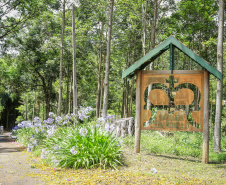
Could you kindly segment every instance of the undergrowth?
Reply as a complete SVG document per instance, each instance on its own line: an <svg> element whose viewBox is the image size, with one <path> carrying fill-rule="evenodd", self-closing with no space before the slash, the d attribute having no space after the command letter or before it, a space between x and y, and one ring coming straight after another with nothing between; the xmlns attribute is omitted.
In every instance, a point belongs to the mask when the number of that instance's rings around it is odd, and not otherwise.
<svg viewBox="0 0 226 185"><path fill-rule="evenodd" d="M192 157L200 159L202 158L202 146L203 140L202 133L198 132L192 133L194 132L170 132L170 134L166 134L166 136L161 136L160 132L152 131L146 131L142 130L141 133L141 150L143 150L148 153L167 155L171 155L185 157ZM213 138L210 138L209 145L210 150L209 157L209 158L211 162L222 162L226 161L226 137L222 136L221 144L222 152L223 153L214 153L213 150ZM133 148L134 146L134 137L127 136L124 140L124 144L128 147Z"/></svg>

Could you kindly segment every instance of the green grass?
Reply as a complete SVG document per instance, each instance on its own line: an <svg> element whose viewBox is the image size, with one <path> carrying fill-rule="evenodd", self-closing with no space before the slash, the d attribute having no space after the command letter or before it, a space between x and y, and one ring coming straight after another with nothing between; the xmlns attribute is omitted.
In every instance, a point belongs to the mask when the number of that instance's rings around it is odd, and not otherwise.
<svg viewBox="0 0 226 185"><path fill-rule="evenodd" d="M194 132L169 132L173 134L171 134L164 137L159 134L159 132L151 131L144 131L144 129L141 133L141 150L143 150L148 153L156 154L169 155L184 157L191 157L199 159L203 158L202 157L202 141L203 143L202 133L198 132L192 133ZM226 141L226 137L222 135L222 141L221 143L222 151L225 151L219 154L220 153L214 153L213 150L213 138L210 138L210 152L209 156L210 162L222 162L226 161ZM134 145L134 137L129 137L129 136L124 139L124 144L132 148Z"/></svg>

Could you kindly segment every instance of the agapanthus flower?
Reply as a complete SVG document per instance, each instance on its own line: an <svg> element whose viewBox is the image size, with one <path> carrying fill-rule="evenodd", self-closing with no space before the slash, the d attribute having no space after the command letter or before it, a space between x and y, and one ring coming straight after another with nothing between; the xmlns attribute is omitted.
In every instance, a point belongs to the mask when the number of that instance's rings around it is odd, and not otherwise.
<svg viewBox="0 0 226 185"><path fill-rule="evenodd" d="M26 128L33 127L33 123L30 121L23 121L17 125L19 126L17 127L22 128Z"/></svg>
<svg viewBox="0 0 226 185"><path fill-rule="evenodd" d="M35 128L35 132L38 133L39 133L39 129L37 128Z"/></svg>
<svg viewBox="0 0 226 185"><path fill-rule="evenodd" d="M45 159L46 158L46 154L47 154L44 148L43 150L42 148L41 159Z"/></svg>
<svg viewBox="0 0 226 185"><path fill-rule="evenodd" d="M77 153L77 150L75 150L75 146L73 146L70 150L70 152L74 155L78 154Z"/></svg>
<svg viewBox="0 0 226 185"><path fill-rule="evenodd" d="M98 128L100 128L102 126L99 124L94 125Z"/></svg>
<svg viewBox="0 0 226 185"><path fill-rule="evenodd" d="M54 119L50 117L50 119L49 117L46 121L47 124L52 124L54 121Z"/></svg>
<svg viewBox="0 0 226 185"><path fill-rule="evenodd" d="M37 122L39 122L39 117L36 116L34 119L35 124Z"/></svg>
<svg viewBox="0 0 226 185"><path fill-rule="evenodd" d="M86 128L80 128L79 133L81 136L87 136L85 135L89 132L88 131Z"/></svg>
<svg viewBox="0 0 226 185"><path fill-rule="evenodd" d="M28 143L27 152L31 152L33 148L33 146L29 144Z"/></svg>
<svg viewBox="0 0 226 185"><path fill-rule="evenodd" d="M103 117L99 117L101 118L98 118L97 122L100 123L104 123L105 119L104 121Z"/></svg>
<svg viewBox="0 0 226 185"><path fill-rule="evenodd" d="M114 131L115 127L113 124L109 125L111 124L107 123L105 125L105 130L106 132L110 132L110 133Z"/></svg>
<svg viewBox="0 0 226 185"><path fill-rule="evenodd" d="M58 124L61 123L61 122L63 118L59 116L58 116L54 119L56 119L56 121Z"/></svg>
<svg viewBox="0 0 226 185"><path fill-rule="evenodd" d="M53 118L54 116L55 118L55 114L53 112L49 112L49 117Z"/></svg>
<svg viewBox="0 0 226 185"><path fill-rule="evenodd" d="M48 138L53 136L56 130L54 126L53 126L51 127L50 127L47 131L48 137L47 135Z"/></svg>
<svg viewBox="0 0 226 185"><path fill-rule="evenodd" d="M37 140L35 140L31 143L35 146L37 146Z"/></svg>
<svg viewBox="0 0 226 185"><path fill-rule="evenodd" d="M65 125L69 123L66 119L62 124Z"/></svg>
<svg viewBox="0 0 226 185"><path fill-rule="evenodd" d="M54 150L59 150L59 146L54 146Z"/></svg>
<svg viewBox="0 0 226 185"><path fill-rule="evenodd" d="M88 115L92 110L93 112L93 108L91 107L85 107L87 108L80 107L80 110L78 112L78 116L80 120L82 120L89 117Z"/></svg>

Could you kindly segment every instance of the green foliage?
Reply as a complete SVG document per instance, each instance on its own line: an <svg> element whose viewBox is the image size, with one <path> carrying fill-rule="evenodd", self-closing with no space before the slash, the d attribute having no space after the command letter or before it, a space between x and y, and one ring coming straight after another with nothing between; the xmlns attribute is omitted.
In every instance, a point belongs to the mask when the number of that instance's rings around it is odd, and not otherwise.
<svg viewBox="0 0 226 185"><path fill-rule="evenodd" d="M45 140L44 145L48 154L46 156L46 162L55 165L62 167L82 168L86 168L103 167L103 168L110 167L116 168L117 166L122 164L121 148L118 139L111 134L107 133L99 128L95 126L90 126L86 125L82 127L63 128L59 129L54 135L54 136Z"/></svg>
<svg viewBox="0 0 226 185"><path fill-rule="evenodd" d="M179 156L184 157L193 157L201 159L202 155L202 141L203 143L202 133L196 132L198 133L186 132L173 132L167 133L167 134L164 138L159 132L149 131L142 131L141 136L141 149L148 153L158 154L171 155ZM215 161L222 162L226 160L226 156L225 153L219 154L214 153L212 149L213 147L213 138L211 138L210 141L210 161ZM133 147L134 143L134 138L130 137L126 137L124 141L124 144ZM226 138L224 135L222 138L222 151L226 151Z"/></svg>
<svg viewBox="0 0 226 185"><path fill-rule="evenodd" d="M33 122L27 121L23 121L16 126L13 131L13 135L16 136L18 141L27 147L27 152L34 152L35 156L40 156L44 160L45 164L68 168L94 168L98 167L105 168L109 167L115 169L120 165L122 165L122 155L120 141L112 132L114 128L109 125L105 126L105 130L103 129L104 125L98 124L94 121L75 127L70 126L74 120L78 125L78 119L83 120L88 118L88 116L92 108L89 107L85 108L78 109L78 116L73 115L57 116L51 112L50 116L47 120L41 121L36 117Z"/></svg>

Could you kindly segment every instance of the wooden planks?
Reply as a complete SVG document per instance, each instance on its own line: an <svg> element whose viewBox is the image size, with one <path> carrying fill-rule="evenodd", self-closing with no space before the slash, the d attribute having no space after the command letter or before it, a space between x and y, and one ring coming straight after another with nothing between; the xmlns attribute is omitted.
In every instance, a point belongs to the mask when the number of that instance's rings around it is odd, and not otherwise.
<svg viewBox="0 0 226 185"><path fill-rule="evenodd" d="M170 69L166 71L141 71L141 81L140 102L140 108L141 106L140 113L140 122L142 130L151 130L184 131L203 131L203 122L204 98L203 100L204 94L204 89L203 83L204 85L203 79L204 71L189 71L190 74L184 74L184 71L178 71L174 70L172 75ZM195 85L199 89L201 98L199 103L200 109L199 111L193 111L192 115L194 121L200 125L200 128L197 128L191 125L187 119L185 111L180 111L173 108L175 113L168 113L168 111L162 110L158 110L156 118L151 120L152 124L145 126L144 124L151 119L152 114L152 110L146 110L145 95L144 96L145 91L151 83L152 84L159 83L166 86L166 88L170 88L169 82L166 82L173 76L177 82L173 84L175 88L180 85L189 83ZM174 105L189 105L193 102L194 98L194 93L190 89L184 88L178 90L174 98ZM152 104L157 105L165 105L169 106L170 104L169 98L165 91L161 89L153 89L148 96Z"/></svg>

